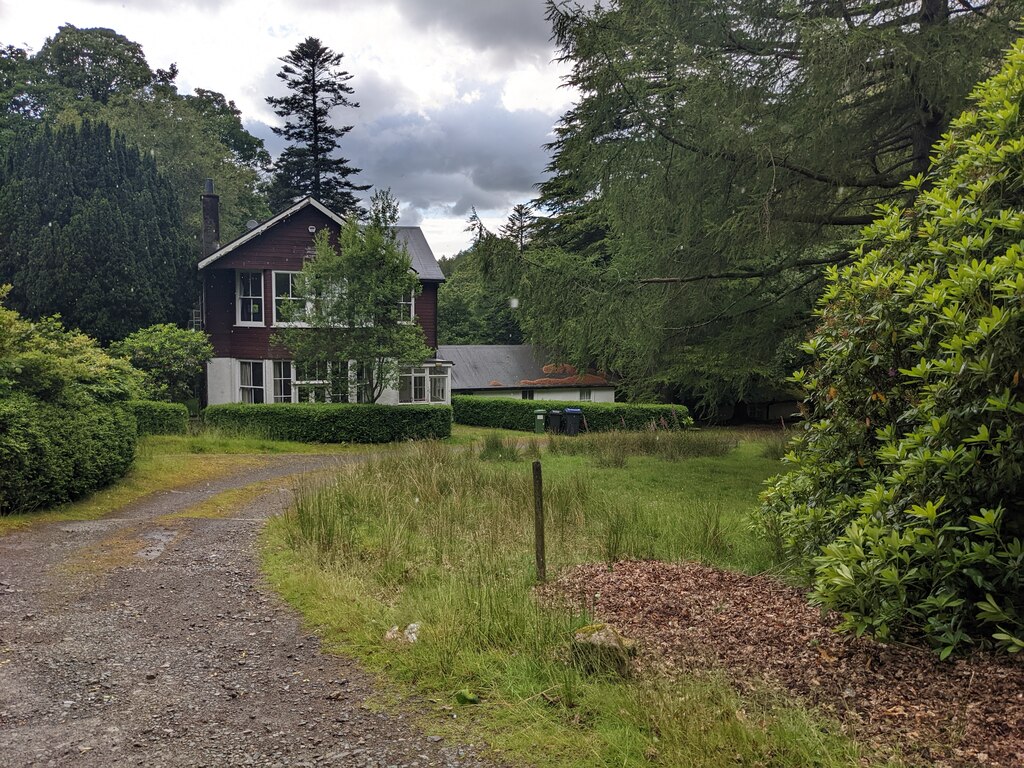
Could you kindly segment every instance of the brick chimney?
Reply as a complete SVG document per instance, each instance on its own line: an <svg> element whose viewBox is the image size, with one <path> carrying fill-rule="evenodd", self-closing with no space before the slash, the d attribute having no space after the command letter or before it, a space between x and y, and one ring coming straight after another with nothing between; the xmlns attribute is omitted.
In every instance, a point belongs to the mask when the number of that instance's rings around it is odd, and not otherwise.
<svg viewBox="0 0 1024 768"><path fill-rule="evenodd" d="M219 203L219 197L214 192L214 181L206 178L204 192L201 197L202 203L202 258L205 258L220 248Z"/></svg>

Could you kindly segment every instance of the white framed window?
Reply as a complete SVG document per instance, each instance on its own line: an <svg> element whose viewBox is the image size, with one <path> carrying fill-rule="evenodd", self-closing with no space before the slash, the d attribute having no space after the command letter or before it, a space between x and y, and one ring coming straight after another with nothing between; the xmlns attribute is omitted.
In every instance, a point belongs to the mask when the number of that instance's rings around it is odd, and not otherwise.
<svg viewBox="0 0 1024 768"><path fill-rule="evenodd" d="M263 273L257 271L238 271L236 279L236 325L263 326L264 320Z"/></svg>
<svg viewBox="0 0 1024 768"><path fill-rule="evenodd" d="M411 292L402 297L399 304L400 308L402 321L407 321L411 323L415 320L415 299L414 294Z"/></svg>
<svg viewBox="0 0 1024 768"><path fill-rule="evenodd" d="M293 366L290 361L273 361L273 402L277 403L284 402L293 402Z"/></svg>
<svg viewBox="0 0 1024 768"><path fill-rule="evenodd" d="M521 392L521 399L526 400L535 400L535 395L534 390L523 389Z"/></svg>
<svg viewBox="0 0 1024 768"><path fill-rule="evenodd" d="M298 364L293 366L295 376L294 383L294 402L327 402L344 403L350 400L350 382L347 362L337 361L330 363L320 362L316 363Z"/></svg>
<svg viewBox="0 0 1024 768"><path fill-rule="evenodd" d="M302 321L295 321L288 319L293 317L308 303L306 299L298 290L298 278L301 272L294 272L274 271L273 275L274 297L274 308L273 325L302 325Z"/></svg>
<svg viewBox="0 0 1024 768"><path fill-rule="evenodd" d="M449 368L442 366L405 368L400 374L399 387L399 403L444 403L448 402Z"/></svg>
<svg viewBox="0 0 1024 768"><path fill-rule="evenodd" d="M579 400L585 402L590 402L592 399L592 391L589 389L581 389L580 392Z"/></svg>
<svg viewBox="0 0 1024 768"><path fill-rule="evenodd" d="M265 403L264 377L264 361L251 361L241 360L239 372L240 399L241 403Z"/></svg>

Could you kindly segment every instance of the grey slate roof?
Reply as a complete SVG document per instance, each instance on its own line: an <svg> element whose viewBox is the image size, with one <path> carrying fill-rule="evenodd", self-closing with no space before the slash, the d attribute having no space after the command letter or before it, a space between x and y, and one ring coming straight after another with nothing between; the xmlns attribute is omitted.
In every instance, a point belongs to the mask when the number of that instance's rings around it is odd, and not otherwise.
<svg viewBox="0 0 1024 768"><path fill-rule="evenodd" d="M421 229L414 226L397 226L396 231L397 239L406 245L411 261L413 270L417 273L421 280L444 281L445 277L439 266L433 253Z"/></svg>
<svg viewBox="0 0 1024 768"><path fill-rule="evenodd" d="M532 345L440 345L437 351L437 358L453 362L451 390L490 390L516 388L531 389L565 387L610 387L614 385L604 377L589 373L578 375L574 369L568 366L548 363L541 350Z"/></svg>

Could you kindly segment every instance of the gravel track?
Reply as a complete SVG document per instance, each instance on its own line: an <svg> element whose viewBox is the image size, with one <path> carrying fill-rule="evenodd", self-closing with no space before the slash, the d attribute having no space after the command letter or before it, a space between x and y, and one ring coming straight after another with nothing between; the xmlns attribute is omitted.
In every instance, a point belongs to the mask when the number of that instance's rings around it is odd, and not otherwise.
<svg viewBox="0 0 1024 768"><path fill-rule="evenodd" d="M269 457L267 464L217 481L151 495L102 520L41 525L0 537L0 766L24 766L414 766L485 766L471 747L452 746L416 728L412 715L374 713L364 703L374 692L371 678L352 660L321 653L318 639L302 629L298 616L264 587L255 560L254 540L266 518L286 507L297 474L325 469L345 458L306 455ZM278 479L282 483L225 518L168 518L224 491Z"/></svg>

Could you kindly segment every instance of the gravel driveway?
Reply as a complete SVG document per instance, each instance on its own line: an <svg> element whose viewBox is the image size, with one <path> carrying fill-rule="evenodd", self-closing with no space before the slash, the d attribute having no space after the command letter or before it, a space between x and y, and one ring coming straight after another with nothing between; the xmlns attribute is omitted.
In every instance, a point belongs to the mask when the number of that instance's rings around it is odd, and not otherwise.
<svg viewBox="0 0 1024 768"><path fill-rule="evenodd" d="M150 496L103 520L42 525L0 538L0 766L311 766L477 766L490 764L475 757L472 748L452 746L419 730L408 716L376 713L364 707L373 690L370 679L353 661L320 653L318 640L303 630L296 614L263 587L255 561L254 540L264 520L287 505L296 474L326 468L339 457L277 456L264 465L215 482ZM227 518L166 518L223 491L279 478L282 483Z"/></svg>

